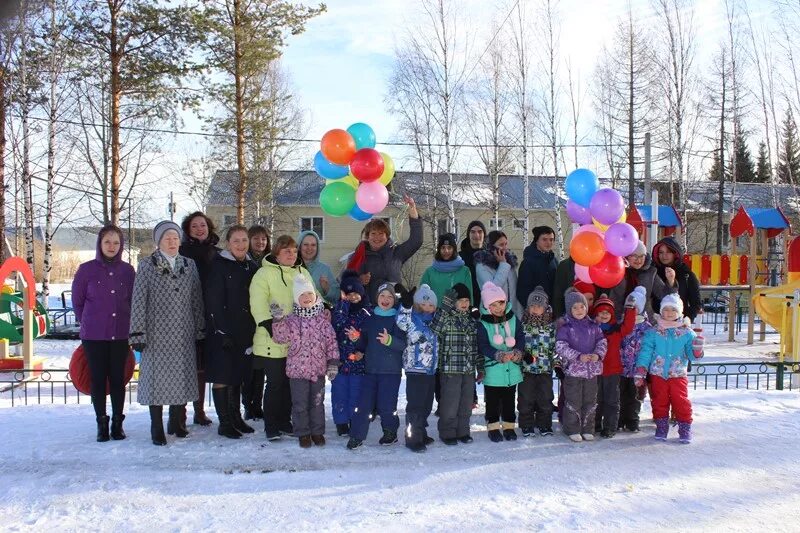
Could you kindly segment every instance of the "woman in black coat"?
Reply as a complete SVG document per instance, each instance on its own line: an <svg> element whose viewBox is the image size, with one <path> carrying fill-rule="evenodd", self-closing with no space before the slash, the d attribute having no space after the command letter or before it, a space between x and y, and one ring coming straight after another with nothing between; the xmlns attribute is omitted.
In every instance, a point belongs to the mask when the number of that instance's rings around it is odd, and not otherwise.
<svg viewBox="0 0 800 533"><path fill-rule="evenodd" d="M180 255L190 258L195 262L199 275L202 289L206 287L209 268L214 258L220 250L217 246L220 239L216 233L212 220L201 211L195 211L182 220L183 240L179 250ZM204 405L206 385L204 357L204 342L197 342L196 349L199 397L197 401L193 402L194 412L194 423L205 427L213 423L205 414Z"/></svg>
<svg viewBox="0 0 800 533"><path fill-rule="evenodd" d="M209 268L204 289L207 331L205 352L206 360L206 379L213 384L212 393L219 422L218 433L229 438L240 438L242 433L251 433L255 430L243 421L239 407L239 397L243 378L251 372L251 355L245 352L252 346L255 324L250 311L249 294L249 283L259 266L247 254L249 243L247 227L235 224L226 233L227 249L221 252L213 259Z"/></svg>
<svg viewBox="0 0 800 533"><path fill-rule="evenodd" d="M658 275L668 288L674 289L677 284L678 293L684 305L684 315L693 321L702 311L702 304L699 281L688 265L683 262L683 248L674 237L665 237L654 246L652 255L654 263L657 269ZM675 273L669 273L671 269Z"/></svg>

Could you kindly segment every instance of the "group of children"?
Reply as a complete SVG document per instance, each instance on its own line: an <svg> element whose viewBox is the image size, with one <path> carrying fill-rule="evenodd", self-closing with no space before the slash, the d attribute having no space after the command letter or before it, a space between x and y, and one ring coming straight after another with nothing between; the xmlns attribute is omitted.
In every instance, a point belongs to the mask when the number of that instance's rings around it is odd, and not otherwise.
<svg viewBox="0 0 800 533"><path fill-rule="evenodd" d="M553 371L560 379L559 417L563 431L574 442L593 440L596 432L609 439L620 429L639 431L639 412L646 390L650 392L657 439L667 439L670 409L677 423L680 443L691 442L692 409L688 399L687 362L703 356L703 341L683 318L683 305L678 295L669 295L661 300L660 314L651 322L645 310L645 288L637 287L625 300L624 310L616 310L613 301L603 294L591 304L579 289L571 288L565 293L566 315L554 318L547 293L539 286L530 295L522 318L516 317L503 289L488 281L481 289L481 308L472 310L469 287L457 282L440 301L428 285L410 289L387 282L379 287L375 304L371 306L357 272L345 271L341 279L342 296L332 312L325 310L310 281L299 275L295 280L293 313L273 324L275 342L288 344L287 374L290 379L293 427L302 447L325 444L324 385L326 375L331 382L333 417L339 436L348 436L347 449L357 449L366 440L372 418L379 417L383 433L378 443L386 446L397 442L400 423L396 407L403 372L406 376L405 446L419 453L435 441L426 432L439 376L438 436L446 446L471 443L470 426L475 382L483 383L488 436L493 443L517 439L516 412L523 437L553 435Z"/></svg>

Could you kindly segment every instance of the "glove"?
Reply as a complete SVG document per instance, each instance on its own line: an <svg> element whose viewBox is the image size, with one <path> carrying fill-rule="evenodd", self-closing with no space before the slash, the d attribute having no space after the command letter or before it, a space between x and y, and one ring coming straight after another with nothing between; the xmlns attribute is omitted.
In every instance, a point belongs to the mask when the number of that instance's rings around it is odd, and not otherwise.
<svg viewBox="0 0 800 533"><path fill-rule="evenodd" d="M331 311L334 309L334 306L329 302L325 300L323 300L323 308L328 311L330 312Z"/></svg>
<svg viewBox="0 0 800 533"><path fill-rule="evenodd" d="M270 313L272 316L274 320L279 320L283 318L284 314L283 310L280 305L276 303L272 303L270 306Z"/></svg>
<svg viewBox="0 0 800 533"><path fill-rule="evenodd" d="M330 364L327 366L326 375L328 379L328 380L333 381L336 377L338 374L338 365L336 364Z"/></svg>
<svg viewBox="0 0 800 533"><path fill-rule="evenodd" d="M223 335L222 338L222 345L223 349L228 350L233 349L235 345L234 341L231 337L227 335Z"/></svg>
<svg viewBox="0 0 800 533"><path fill-rule="evenodd" d="M699 335L693 339L692 344L693 354L696 359L703 357L704 353L704 337L701 335Z"/></svg>
<svg viewBox="0 0 800 533"><path fill-rule="evenodd" d="M534 363L534 357L530 354L528 353L527 352L523 358L523 360L526 364L530 365Z"/></svg>
<svg viewBox="0 0 800 533"><path fill-rule="evenodd" d="M636 305L636 301L632 294L626 298L624 303L624 307L629 308L634 308Z"/></svg>
<svg viewBox="0 0 800 533"><path fill-rule="evenodd" d="M646 387L646 380L647 370L643 367L638 367L635 372L634 380L634 384L637 388Z"/></svg>
<svg viewBox="0 0 800 533"><path fill-rule="evenodd" d="M481 314L478 308L472 308L470 312L471 317L477 320L479 320Z"/></svg>
<svg viewBox="0 0 800 533"><path fill-rule="evenodd" d="M556 375L559 380L564 380L565 376L564 369L560 366L556 366L554 370Z"/></svg>
<svg viewBox="0 0 800 533"><path fill-rule="evenodd" d="M400 300L401 304L404 308L409 309L413 306L413 297L416 292L417 288L415 287L408 291L402 284L397 284L395 287L396 291L400 294Z"/></svg>
<svg viewBox="0 0 800 533"><path fill-rule="evenodd" d="M147 344L143 343L133 343L130 345L133 350L139 352L143 352Z"/></svg>
<svg viewBox="0 0 800 533"><path fill-rule="evenodd" d="M268 319L270 320L266 320L259 323L258 326L265 328L271 338L273 334L272 328L273 320L274 319Z"/></svg>
<svg viewBox="0 0 800 533"><path fill-rule="evenodd" d="M476 381L477 384L481 384L482 383L485 376L485 373L482 371L478 371Z"/></svg>

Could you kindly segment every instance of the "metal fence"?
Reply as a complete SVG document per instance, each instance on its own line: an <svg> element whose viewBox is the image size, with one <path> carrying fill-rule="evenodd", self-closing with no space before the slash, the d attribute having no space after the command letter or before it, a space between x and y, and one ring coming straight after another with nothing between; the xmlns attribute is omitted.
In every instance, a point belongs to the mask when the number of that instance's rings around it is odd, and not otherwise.
<svg viewBox="0 0 800 533"><path fill-rule="evenodd" d="M748 389L753 390L797 390L800 382L800 363L755 361L750 362L692 363L692 369L688 378L690 387L695 390ZM39 371L29 370L5 371L0 372L0 407L9 402L11 406L49 404L91 404L91 398L74 388L67 369L47 369ZM126 397L129 404L135 401L137 382L132 380L126 387ZM206 397L211 406L211 393L208 389Z"/></svg>

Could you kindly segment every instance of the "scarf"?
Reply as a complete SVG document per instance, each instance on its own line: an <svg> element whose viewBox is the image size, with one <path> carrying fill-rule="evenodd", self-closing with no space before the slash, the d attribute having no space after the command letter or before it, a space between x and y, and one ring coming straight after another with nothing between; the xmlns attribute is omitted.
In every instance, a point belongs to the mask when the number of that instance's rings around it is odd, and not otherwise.
<svg viewBox="0 0 800 533"><path fill-rule="evenodd" d="M186 259L177 255L173 257L171 257L159 250L156 250L151 257L156 270L163 275L168 275L172 274L175 277L176 268L178 274L184 274L187 263ZM178 261L179 256L181 260L179 263Z"/></svg>
<svg viewBox="0 0 800 533"><path fill-rule="evenodd" d="M458 271L462 267L466 265L464 261L460 256L456 255L453 257L455 258L448 261L438 260L434 260L432 265L434 269L438 272L445 273L452 273Z"/></svg>
<svg viewBox="0 0 800 533"><path fill-rule="evenodd" d="M524 312L522 321L524 325L530 325L538 327L548 326L553 323L552 312L552 308L548 305L544 312L540 315L535 315L528 313L527 308Z"/></svg>
<svg viewBox="0 0 800 533"><path fill-rule="evenodd" d="M657 315L657 323L659 327L665 330L668 329L672 329L680 327L684 325L683 316L673 321L668 321L664 319L659 315Z"/></svg>
<svg viewBox="0 0 800 533"><path fill-rule="evenodd" d="M475 262L483 264L496 271L499 266L499 263L492 252L485 248L474 254ZM518 260L515 254L511 251L507 251L505 256L507 261L513 270L517 267Z"/></svg>
<svg viewBox="0 0 800 533"><path fill-rule="evenodd" d="M374 309L374 314L378 316L388 317L392 316L396 316L397 312L397 308L392 308L388 310L383 310L380 306L376 306Z"/></svg>
<svg viewBox="0 0 800 533"><path fill-rule="evenodd" d="M318 297L316 303L310 307L306 308L302 307L295 303L293 306L293 313L300 318L312 318L318 316L322 312L323 308L323 304L321 298Z"/></svg>

